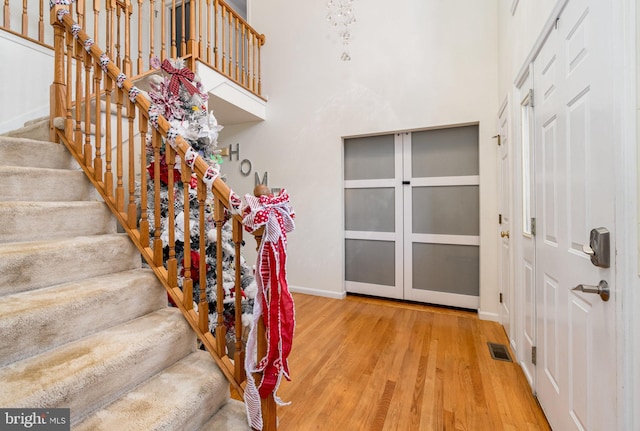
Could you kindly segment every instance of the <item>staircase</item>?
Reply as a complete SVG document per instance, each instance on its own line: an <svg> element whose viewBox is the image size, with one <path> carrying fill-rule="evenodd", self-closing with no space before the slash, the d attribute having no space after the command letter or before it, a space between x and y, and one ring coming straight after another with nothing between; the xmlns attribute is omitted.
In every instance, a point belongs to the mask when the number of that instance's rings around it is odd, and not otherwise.
<svg viewBox="0 0 640 431"><path fill-rule="evenodd" d="M229 384L208 353L197 349L195 334L178 310L167 306L167 294L151 270L143 268L139 252L126 235L118 232L115 220L64 146L39 140L48 133L48 120L39 120L0 138L0 334L0 407L70 408L72 430L249 430L243 404L230 398Z"/></svg>

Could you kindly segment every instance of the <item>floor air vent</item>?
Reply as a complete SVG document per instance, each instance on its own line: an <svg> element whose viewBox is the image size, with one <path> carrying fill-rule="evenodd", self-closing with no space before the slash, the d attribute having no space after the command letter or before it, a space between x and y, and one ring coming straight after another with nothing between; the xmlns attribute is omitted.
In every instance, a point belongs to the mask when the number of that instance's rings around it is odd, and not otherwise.
<svg viewBox="0 0 640 431"><path fill-rule="evenodd" d="M492 359L504 361L513 362L510 356L507 347L504 345L495 343L487 342Z"/></svg>

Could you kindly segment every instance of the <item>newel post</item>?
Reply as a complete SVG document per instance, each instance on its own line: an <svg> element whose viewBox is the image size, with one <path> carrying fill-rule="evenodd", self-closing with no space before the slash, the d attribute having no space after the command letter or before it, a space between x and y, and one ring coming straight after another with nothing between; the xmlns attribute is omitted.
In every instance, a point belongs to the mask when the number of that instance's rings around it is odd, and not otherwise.
<svg viewBox="0 0 640 431"><path fill-rule="evenodd" d="M54 30L54 75L53 82L50 87L50 142L57 142L56 135L56 130L54 126L54 119L57 117L65 117L66 97L65 68L65 29L63 24L57 19L58 11L63 10L69 11L69 6L65 5L55 5L50 12L50 22Z"/></svg>
<svg viewBox="0 0 640 431"><path fill-rule="evenodd" d="M277 406L273 395L271 392L267 398L261 398L261 406L263 422L263 431L277 431ZM259 359L267 355L266 328L263 319L259 319L257 331L257 355ZM260 248L265 229L263 225L262 227L253 232L257 244L256 251ZM267 195L271 193L270 189L265 185L257 185L254 189L255 196ZM262 373L256 373L254 377L257 383L262 381Z"/></svg>

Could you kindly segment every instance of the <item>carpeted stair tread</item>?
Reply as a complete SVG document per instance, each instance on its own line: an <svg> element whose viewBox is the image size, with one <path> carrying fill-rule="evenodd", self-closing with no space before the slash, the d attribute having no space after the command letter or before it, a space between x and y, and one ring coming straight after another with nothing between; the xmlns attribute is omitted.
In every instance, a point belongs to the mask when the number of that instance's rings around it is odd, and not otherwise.
<svg viewBox="0 0 640 431"><path fill-rule="evenodd" d="M25 138L8 137L0 136L0 165L11 166L18 166L38 168L65 169L71 169L78 170L79 166L64 146L64 145Z"/></svg>
<svg viewBox="0 0 640 431"><path fill-rule="evenodd" d="M5 408L18 407L33 407L48 408L63 407L70 408L72 423L89 412L111 402L152 376L186 356L196 348L195 335L179 311L174 308L166 308L30 358L13 363L0 369L0 406Z"/></svg>
<svg viewBox="0 0 640 431"><path fill-rule="evenodd" d="M50 349L163 308L167 306L166 290L161 285L152 271L147 269L134 269L41 289L0 297L0 367Z"/></svg>
<svg viewBox="0 0 640 431"><path fill-rule="evenodd" d="M141 256L126 234L108 234L77 237L61 240L0 244L0 295L11 294L57 284L80 280L87 278L141 267Z"/></svg>
<svg viewBox="0 0 640 431"><path fill-rule="evenodd" d="M199 429L199 431L218 431L222 430L229 431L251 431L251 428L248 423L245 404L239 401L230 398L229 400L210 420Z"/></svg>
<svg viewBox="0 0 640 431"><path fill-rule="evenodd" d="M0 202L0 243L35 241L46 239L56 239L72 237L105 234L117 232L117 224L105 203L94 201L50 202L19 202Z"/></svg>
<svg viewBox="0 0 640 431"><path fill-rule="evenodd" d="M91 414L74 427L74 431L108 431L124 429L128 431L196 430L227 402L229 395L229 384L208 353L203 351L196 351L131 391L111 404ZM220 431L229 431L229 428L216 428Z"/></svg>
<svg viewBox="0 0 640 431"><path fill-rule="evenodd" d="M44 117L34 120L25 122L23 127L3 134L3 136L20 137L24 137L39 140L45 141L49 140L49 121L48 117Z"/></svg>
<svg viewBox="0 0 640 431"><path fill-rule="evenodd" d="M0 201L67 201L90 200L96 197L97 193L83 172L79 170L68 170L44 168L37 168L14 166L0 166Z"/></svg>

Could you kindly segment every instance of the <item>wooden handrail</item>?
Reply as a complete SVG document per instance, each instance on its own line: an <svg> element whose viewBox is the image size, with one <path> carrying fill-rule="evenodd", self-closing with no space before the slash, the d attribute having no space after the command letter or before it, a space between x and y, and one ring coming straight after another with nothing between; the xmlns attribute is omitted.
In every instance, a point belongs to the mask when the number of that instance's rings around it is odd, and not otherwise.
<svg viewBox="0 0 640 431"><path fill-rule="evenodd" d="M117 63L128 69L126 58L121 62L115 47L110 57L98 47L85 31L76 26L68 7L57 5L51 10L51 22L55 34L54 76L51 88L51 139L56 142L61 141L69 150L167 291L170 299L182 312L202 344L216 361L234 389L242 396L245 385L243 329L241 311L242 306L241 261L239 257L242 241L243 224L236 196L226 183L219 178L208 180L215 171L200 155L187 165L191 146L162 115L151 115L151 103L123 73ZM222 256L223 251L222 234L225 223L230 223L235 254L235 324L234 354L229 356L222 302L224 296ZM207 232L208 192L212 195L213 217L216 233L216 303L218 318L212 334L207 293ZM181 202L185 215L183 230L185 251L182 265L178 261L176 224L177 216L174 205L168 205L166 237L161 231L162 221L160 215L162 197L160 187L162 175L161 162L166 162L168 202ZM276 403L271 395L263 401L265 431L276 431ZM190 216L192 210L199 217L198 230L197 260L192 259ZM152 188L148 188L146 155L150 151L153 157ZM190 187L193 172L195 176L197 208L191 208ZM131 8L131 0L123 2L110 1L106 8L113 14L119 3ZM118 46L117 37L109 30L106 40L113 47ZM179 156L181 170L178 178L173 177ZM196 274L199 288L199 297L193 297ZM182 283L178 281L179 263L183 268ZM177 180L182 182L182 193L177 193ZM265 350L259 336L258 352ZM83 4L77 6L83 14ZM113 17L108 27L113 28Z"/></svg>
<svg viewBox="0 0 640 431"><path fill-rule="evenodd" d="M157 56L162 60L168 57L176 58L179 52L181 57L187 58L189 68L194 69L197 61L206 64L240 86L262 98L260 62L261 48L265 44L266 37L257 31L224 0L183 0L181 4L175 0L95 0L88 6L86 0L76 0L73 12L77 23L97 43L103 43L111 59L130 77L136 78L150 69L150 59ZM0 28L22 38L49 48L54 49L54 35L50 26L44 26L44 9L47 4L46 0L4 0ZM176 19L177 10L182 10L180 20ZM160 43L160 52L156 52L158 39ZM180 40L175 39L180 28Z"/></svg>

